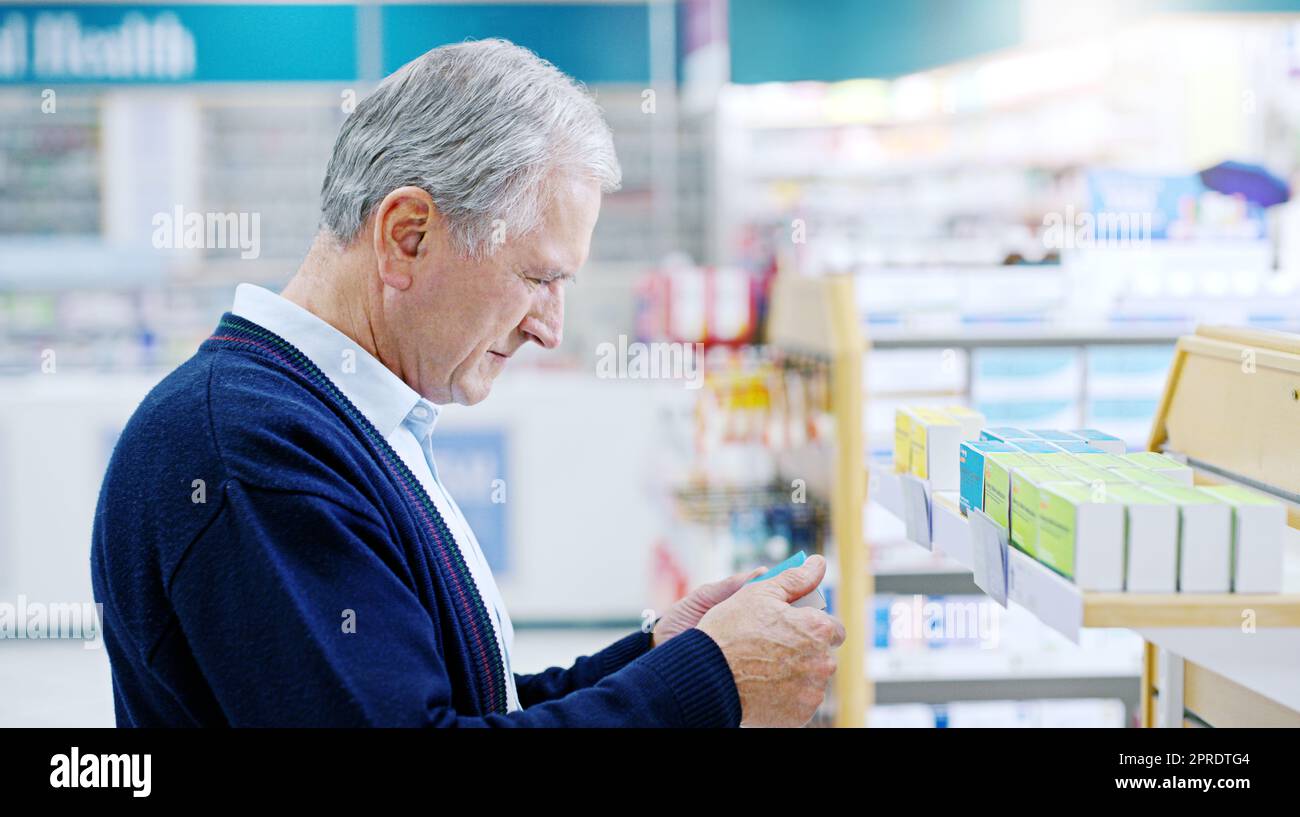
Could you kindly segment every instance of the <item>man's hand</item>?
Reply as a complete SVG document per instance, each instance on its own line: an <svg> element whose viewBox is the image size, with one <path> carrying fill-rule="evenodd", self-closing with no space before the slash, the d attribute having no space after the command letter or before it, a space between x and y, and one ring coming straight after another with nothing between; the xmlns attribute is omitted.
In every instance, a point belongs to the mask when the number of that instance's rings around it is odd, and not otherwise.
<svg viewBox="0 0 1300 817"><path fill-rule="evenodd" d="M825 558L814 554L803 566L785 571L774 578L743 587L726 600L715 604L696 625L719 645L732 672L741 701L743 726L802 726L811 719L824 697L828 680L835 671L835 661L829 651L844 642L846 632L838 620L817 609L793 607L789 605L818 586L826 571Z"/></svg>
<svg viewBox="0 0 1300 817"><path fill-rule="evenodd" d="M696 627L702 617L717 604L729 598L749 580L765 573L765 568L759 567L747 572L735 574L727 578L698 587L675 604L659 621L655 627L652 639L652 646L659 646L674 636Z"/></svg>

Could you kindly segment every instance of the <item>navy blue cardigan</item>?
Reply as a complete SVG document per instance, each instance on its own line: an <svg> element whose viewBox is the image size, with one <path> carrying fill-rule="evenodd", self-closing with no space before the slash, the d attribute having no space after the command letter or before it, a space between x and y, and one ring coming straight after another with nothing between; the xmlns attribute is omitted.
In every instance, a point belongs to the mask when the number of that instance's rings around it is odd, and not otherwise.
<svg viewBox="0 0 1300 817"><path fill-rule="evenodd" d="M708 635L693 629L651 650L648 636L637 632L567 668L516 678L522 710L506 714L504 675L487 611L437 510L414 477L375 429L310 361L285 340L229 313L199 351L150 392L121 434L105 476L95 517L91 558L95 599L104 605L104 638L112 665L115 707L119 726L405 725L432 726L736 726L740 717L739 698L724 656Z"/></svg>

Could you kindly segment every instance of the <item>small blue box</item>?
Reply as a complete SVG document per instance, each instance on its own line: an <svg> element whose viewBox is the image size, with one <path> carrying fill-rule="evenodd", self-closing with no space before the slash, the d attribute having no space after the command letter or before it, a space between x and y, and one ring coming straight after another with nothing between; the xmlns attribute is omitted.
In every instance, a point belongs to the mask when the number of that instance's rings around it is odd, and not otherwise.
<svg viewBox="0 0 1300 817"><path fill-rule="evenodd" d="M1062 449L1057 444L1041 439L1033 439L1023 440L1009 440L1007 444L1012 445L1014 450L1018 450L1032 454L1061 453Z"/></svg>
<svg viewBox="0 0 1300 817"><path fill-rule="evenodd" d="M994 428L986 428L981 431L981 440L1005 442L1013 440L1030 439L1034 438L1029 432L1022 429L1011 427L996 427Z"/></svg>
<svg viewBox="0 0 1300 817"><path fill-rule="evenodd" d="M1123 440L1115 436L1096 429L1076 429L1072 433L1106 453L1121 455L1126 453L1126 445Z"/></svg>
<svg viewBox="0 0 1300 817"><path fill-rule="evenodd" d="M770 579L789 569L801 567L806 562L806 555L805 551L801 550L796 553L763 574L748 581L747 584L766 580Z"/></svg>
<svg viewBox="0 0 1300 817"><path fill-rule="evenodd" d="M1064 440L1053 442L1062 451L1073 454L1102 454L1107 452L1083 440Z"/></svg>
<svg viewBox="0 0 1300 817"><path fill-rule="evenodd" d="M1013 452L1019 450L1012 444L993 440L963 441L960 450L960 496L959 503L963 514L968 514L972 508L982 510L984 493L984 457L986 453L1001 452Z"/></svg>
<svg viewBox="0 0 1300 817"><path fill-rule="evenodd" d="M1074 441L1080 441L1082 438L1075 434L1069 432L1053 429L1030 429L1029 433L1035 437L1055 442Z"/></svg>

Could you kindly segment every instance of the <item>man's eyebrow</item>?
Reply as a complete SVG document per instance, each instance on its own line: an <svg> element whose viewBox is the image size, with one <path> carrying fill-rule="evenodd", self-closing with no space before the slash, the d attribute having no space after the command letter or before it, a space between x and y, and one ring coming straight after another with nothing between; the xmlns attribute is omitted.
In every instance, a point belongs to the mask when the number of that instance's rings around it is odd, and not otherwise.
<svg viewBox="0 0 1300 817"><path fill-rule="evenodd" d="M560 280L568 282L576 282L576 273L567 270L555 268L544 271L544 277L546 281Z"/></svg>

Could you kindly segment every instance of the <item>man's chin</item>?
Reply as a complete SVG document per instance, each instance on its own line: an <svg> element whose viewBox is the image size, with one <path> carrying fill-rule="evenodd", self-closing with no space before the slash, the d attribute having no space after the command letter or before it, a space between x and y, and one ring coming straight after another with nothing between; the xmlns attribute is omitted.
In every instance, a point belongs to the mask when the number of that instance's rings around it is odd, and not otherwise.
<svg viewBox="0 0 1300 817"><path fill-rule="evenodd" d="M453 386L452 391L453 402L466 406L476 405L484 400L490 395L492 380L484 380L473 384L457 384Z"/></svg>

